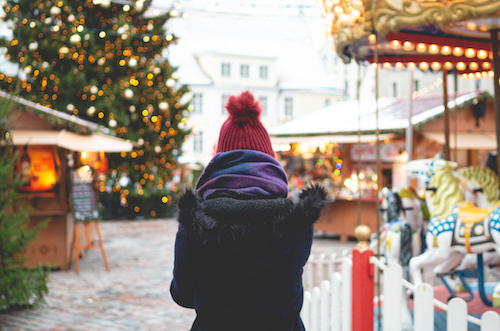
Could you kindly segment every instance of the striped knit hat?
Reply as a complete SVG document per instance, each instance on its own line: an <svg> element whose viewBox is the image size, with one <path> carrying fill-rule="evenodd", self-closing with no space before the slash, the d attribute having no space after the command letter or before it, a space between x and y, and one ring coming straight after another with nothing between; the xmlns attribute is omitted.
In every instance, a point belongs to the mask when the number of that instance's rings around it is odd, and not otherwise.
<svg viewBox="0 0 500 331"><path fill-rule="evenodd" d="M275 155L272 146L269 134L260 121L260 116L262 112L262 108L249 91L245 91L238 96L230 96L225 106L229 114L228 118L221 127L217 148L217 152L225 152L238 149L244 149L260 151L268 154L274 157Z"/></svg>

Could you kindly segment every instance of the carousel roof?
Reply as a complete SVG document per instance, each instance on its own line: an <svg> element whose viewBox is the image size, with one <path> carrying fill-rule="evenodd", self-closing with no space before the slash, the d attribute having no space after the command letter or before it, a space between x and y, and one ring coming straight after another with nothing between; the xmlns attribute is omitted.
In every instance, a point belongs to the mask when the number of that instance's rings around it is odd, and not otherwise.
<svg viewBox="0 0 500 331"><path fill-rule="evenodd" d="M457 70L460 74L478 77L488 75L492 76L492 55L491 34L500 30L500 2L496 0L475 1L465 0L437 1L414 1L392 0L370 1L323 0L323 14L328 26L327 34L335 46L336 51L346 62L352 59L375 62L375 44L379 45L377 62L387 67L391 66L439 70L443 67L448 70Z"/></svg>

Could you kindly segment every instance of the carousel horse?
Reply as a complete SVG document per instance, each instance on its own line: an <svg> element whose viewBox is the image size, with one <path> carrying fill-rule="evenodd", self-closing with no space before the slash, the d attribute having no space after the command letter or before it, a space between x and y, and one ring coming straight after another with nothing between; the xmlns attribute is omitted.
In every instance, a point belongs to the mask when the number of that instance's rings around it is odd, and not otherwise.
<svg viewBox="0 0 500 331"><path fill-rule="evenodd" d="M412 278L417 285L423 282L422 275L422 268L440 266L433 271L440 273L448 272L459 263L466 254L479 254L494 249L500 253L500 201L488 208L480 208L465 200L464 196L460 189L459 180L453 174L450 166L446 165L435 172L428 185L426 200L431 215L425 239L428 247L425 252L418 256L411 258L409 267ZM494 306L500 305L500 283L494 290Z"/></svg>
<svg viewBox="0 0 500 331"><path fill-rule="evenodd" d="M420 204L410 192L406 190L400 191L404 197L402 199L399 193L384 187L382 190L382 198L380 211L384 222L380 230L380 243L382 254L384 254L388 263L395 262L407 268L410 257L420 253L420 239L418 234L423 224ZM372 248L378 243L376 239L372 241Z"/></svg>
<svg viewBox="0 0 500 331"><path fill-rule="evenodd" d="M389 265L396 263L400 264L406 272L408 280L408 266L411 257L419 254L421 249L419 232L416 230L415 226L423 227L421 203L415 199L416 197L410 189L404 189L397 192L384 187L382 190L381 212L384 223L380 231L380 247ZM402 302L401 309L402 307L401 315L404 329L411 329L412 321L408 303L408 295L403 287L401 294ZM378 239L372 242L378 243Z"/></svg>

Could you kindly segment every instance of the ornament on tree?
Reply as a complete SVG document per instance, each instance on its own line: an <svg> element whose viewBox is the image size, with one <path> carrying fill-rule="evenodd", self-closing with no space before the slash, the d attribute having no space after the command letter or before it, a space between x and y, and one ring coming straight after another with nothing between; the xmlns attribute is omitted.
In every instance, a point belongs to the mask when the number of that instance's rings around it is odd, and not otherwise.
<svg viewBox="0 0 500 331"><path fill-rule="evenodd" d="M75 20L76 19L74 15L72 14L70 14L67 18L67 19L69 23L73 23Z"/></svg>
<svg viewBox="0 0 500 331"><path fill-rule="evenodd" d="M156 66L153 70L153 72L155 75L159 75L161 73L161 69L157 67Z"/></svg>
<svg viewBox="0 0 500 331"><path fill-rule="evenodd" d="M66 108L69 112L72 112L75 108L76 107L72 104L68 104Z"/></svg>
<svg viewBox="0 0 500 331"><path fill-rule="evenodd" d="M136 107L133 105L132 104L129 108L129 110L132 114L133 113L136 111Z"/></svg>
<svg viewBox="0 0 500 331"><path fill-rule="evenodd" d="M162 149L160 146L156 146L155 145L154 150L156 153L160 153Z"/></svg>
<svg viewBox="0 0 500 331"><path fill-rule="evenodd" d="M161 102L160 102L158 106L160 110L164 111L168 109L169 107L168 103L164 101L163 101Z"/></svg>
<svg viewBox="0 0 500 331"><path fill-rule="evenodd" d="M32 52L37 50L38 48L38 42L36 41L33 42L28 45L29 52L30 51Z"/></svg>
<svg viewBox="0 0 500 331"><path fill-rule="evenodd" d="M104 65L104 64L106 61L107 60L103 57L99 59L98 62L99 65Z"/></svg>
<svg viewBox="0 0 500 331"><path fill-rule="evenodd" d="M60 47L58 51L60 55L61 54L67 54L69 52L69 48L65 46L61 46L63 47Z"/></svg>
<svg viewBox="0 0 500 331"><path fill-rule="evenodd" d="M61 9L59 7L55 6L53 6L52 8L51 6L50 13L52 16L56 16L60 14L61 13Z"/></svg>
<svg viewBox="0 0 500 331"><path fill-rule="evenodd" d="M99 91L98 90L97 86L93 85L92 87L91 85L90 92L90 93L95 94Z"/></svg>
<svg viewBox="0 0 500 331"><path fill-rule="evenodd" d="M79 43L81 40L81 36L78 34L73 34L70 38L69 40L71 44L74 44L72 45Z"/></svg>
<svg viewBox="0 0 500 331"><path fill-rule="evenodd" d="M113 128L117 126L117 121L115 119L111 119L109 122L109 126Z"/></svg>
<svg viewBox="0 0 500 331"><path fill-rule="evenodd" d="M92 106L87 109L87 113L89 116L93 116L95 114L96 108L93 106Z"/></svg>
<svg viewBox="0 0 500 331"><path fill-rule="evenodd" d="M168 80L167 78L166 84L167 86L172 88L173 87L175 86L176 82L174 79L170 78Z"/></svg>
<svg viewBox="0 0 500 331"><path fill-rule="evenodd" d="M135 58L131 58L128 63L129 66L133 68L137 66L138 62Z"/></svg>
<svg viewBox="0 0 500 331"><path fill-rule="evenodd" d="M124 90L124 97L128 100L132 99L134 95L134 92L130 89L128 88Z"/></svg>

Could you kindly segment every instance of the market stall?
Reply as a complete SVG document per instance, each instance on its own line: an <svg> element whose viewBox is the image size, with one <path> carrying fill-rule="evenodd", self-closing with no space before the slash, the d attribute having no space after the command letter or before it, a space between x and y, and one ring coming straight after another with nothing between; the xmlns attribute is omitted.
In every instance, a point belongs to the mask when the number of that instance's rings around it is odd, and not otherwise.
<svg viewBox="0 0 500 331"><path fill-rule="evenodd" d="M13 142L20 155L17 168L24 180L24 185L18 190L21 197L21 208L28 209L31 227L48 220L47 226L38 233L37 239L31 242L29 250L25 252L26 265L31 266L41 264L56 268L67 269L71 267L73 242L75 226L84 226L75 221L75 210L80 208L70 194L73 187L71 174L79 167L92 167L96 173L107 169L105 153L113 152L130 151L134 145L130 142L111 136L109 130L92 122L84 121L72 116L41 106L20 98L13 97L14 103L13 110L9 118ZM9 96L0 93L0 98ZM84 243L86 238L77 238ZM97 220L99 214L95 214Z"/></svg>
<svg viewBox="0 0 500 331"><path fill-rule="evenodd" d="M409 100L404 98L389 98L381 100L379 107L380 124L378 137L379 141L379 166L377 166L376 127L374 119L375 103L367 102L362 108L364 113L359 123L355 114L346 110L354 108L357 101L341 101L305 116L301 117L270 130L270 135L278 155L290 178L290 191L292 192L308 181L319 181L327 187L334 202L316 225L318 230L340 235L342 239L354 236L354 229L361 222L369 226L373 231L377 231L377 216L376 199L378 186L399 188L407 186L406 165L408 158L405 131L407 127L406 112ZM457 109L457 120L460 124L458 132L459 139L457 148L459 162L461 166L484 164L490 152L496 148L493 101L485 99L483 116L476 121L474 110L475 101L484 96L479 91L458 93L457 98L449 101L449 106ZM429 95L415 98L413 102L414 112L412 122L415 127L413 159L431 158L443 149L443 133L441 129L444 119L441 95ZM356 131L358 124L361 129L358 136ZM455 148L455 139L451 147Z"/></svg>

